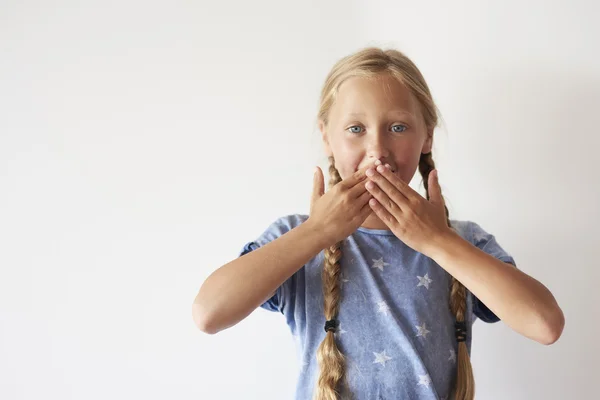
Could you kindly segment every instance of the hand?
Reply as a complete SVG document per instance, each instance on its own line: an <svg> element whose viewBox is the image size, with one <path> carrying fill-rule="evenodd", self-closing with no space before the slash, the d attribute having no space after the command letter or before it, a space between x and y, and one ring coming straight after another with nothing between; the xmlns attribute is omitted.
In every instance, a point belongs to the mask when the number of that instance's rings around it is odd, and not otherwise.
<svg viewBox="0 0 600 400"><path fill-rule="evenodd" d="M344 239L354 232L366 219L372 211L368 203L372 196L366 189L365 184L367 178L365 174L366 170L375 166L371 164L359 170L349 177L341 181L324 194L324 177L321 169L317 167L314 177L309 220L306 221L316 224L317 230L325 235L328 246Z"/></svg>
<svg viewBox="0 0 600 400"><path fill-rule="evenodd" d="M445 211L445 204L437 177L437 170L432 171L429 175L429 186L430 200L427 200L391 171L388 164L384 165L376 161L377 166L365 184L367 189L374 197L369 203L373 211L390 229L398 238L413 249L426 255L430 254L447 234L453 233L452 229L448 226Z"/></svg>

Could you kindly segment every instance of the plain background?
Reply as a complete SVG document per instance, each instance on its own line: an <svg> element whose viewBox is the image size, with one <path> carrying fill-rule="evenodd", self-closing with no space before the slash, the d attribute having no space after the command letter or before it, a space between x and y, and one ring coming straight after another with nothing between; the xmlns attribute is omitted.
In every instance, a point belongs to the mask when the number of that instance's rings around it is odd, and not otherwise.
<svg viewBox="0 0 600 400"><path fill-rule="evenodd" d="M554 294L566 315L566 327L559 342L547 347L519 335L503 324L475 323L472 356L479 399L597 399L599 343L599 183L597 165L600 130L599 4L591 1L505 1L500 3L468 1L301 1L216 2L119 0L115 1L0 1L0 399L32 399L292 399L298 366L291 337L282 315L259 309L237 325L214 336L201 333L193 323L190 304L208 274L237 256L241 248L281 215L308 212L313 167L326 164L315 122L321 85L335 60L368 45L399 48L412 58L424 74L442 114L442 124L436 131L434 155L451 218L475 221L494 235L524 271L544 283ZM423 191L417 174L412 187Z"/></svg>

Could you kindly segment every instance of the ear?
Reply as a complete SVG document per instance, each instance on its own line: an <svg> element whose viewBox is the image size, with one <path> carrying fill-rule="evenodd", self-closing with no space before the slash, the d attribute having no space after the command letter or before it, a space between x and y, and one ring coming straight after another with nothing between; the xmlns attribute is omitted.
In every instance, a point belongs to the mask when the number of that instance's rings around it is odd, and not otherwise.
<svg viewBox="0 0 600 400"><path fill-rule="evenodd" d="M422 150L422 154L426 154L432 151L433 135L433 128L427 128L427 137L423 145Z"/></svg>
<svg viewBox="0 0 600 400"><path fill-rule="evenodd" d="M332 154L331 147L329 143L329 139L327 133L327 128L325 124L322 120L319 120L318 124L321 134L325 152L328 157L332 156Z"/></svg>

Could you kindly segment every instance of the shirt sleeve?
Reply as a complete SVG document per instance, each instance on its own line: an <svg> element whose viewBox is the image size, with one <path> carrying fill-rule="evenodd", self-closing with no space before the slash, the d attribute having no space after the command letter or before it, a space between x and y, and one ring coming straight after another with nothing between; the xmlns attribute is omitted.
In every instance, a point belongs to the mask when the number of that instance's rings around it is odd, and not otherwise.
<svg viewBox="0 0 600 400"><path fill-rule="evenodd" d="M471 224L470 235L472 243L478 248L504 262L510 263L517 268L514 258L502 248L496 239L495 236L485 231L481 226L473 222ZM500 320L489 308L474 295L472 295L473 307L473 313L481 320L488 323L494 323L500 321Z"/></svg>
<svg viewBox="0 0 600 400"><path fill-rule="evenodd" d="M259 236L254 240L247 242L243 247L239 254L240 257L265 245L281 236L297 226L306 220L307 216L297 215L291 215L277 219ZM274 312L279 312L283 313L283 309L288 299L295 294L293 292L295 275L293 275L278 287L274 295L259 306L266 310Z"/></svg>
<svg viewBox="0 0 600 400"><path fill-rule="evenodd" d="M269 311L275 312L280 311L279 303L279 297L282 289L283 288L279 287L274 295L262 304L260 307ZM254 241L250 241L243 248L239 256L242 256L260 247L258 243Z"/></svg>

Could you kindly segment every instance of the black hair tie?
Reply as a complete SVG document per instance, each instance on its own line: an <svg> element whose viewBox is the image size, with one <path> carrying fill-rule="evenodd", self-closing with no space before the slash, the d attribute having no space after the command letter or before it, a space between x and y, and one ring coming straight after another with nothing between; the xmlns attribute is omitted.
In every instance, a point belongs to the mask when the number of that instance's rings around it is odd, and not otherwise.
<svg viewBox="0 0 600 400"><path fill-rule="evenodd" d="M458 342L465 342L467 337L467 332L466 323L463 321L457 322L459 321L455 322L455 334Z"/></svg>
<svg viewBox="0 0 600 400"><path fill-rule="evenodd" d="M336 328L338 327L339 323L340 322L335 319L331 319L331 320L326 321L324 330L327 332L329 331L336 332Z"/></svg>

